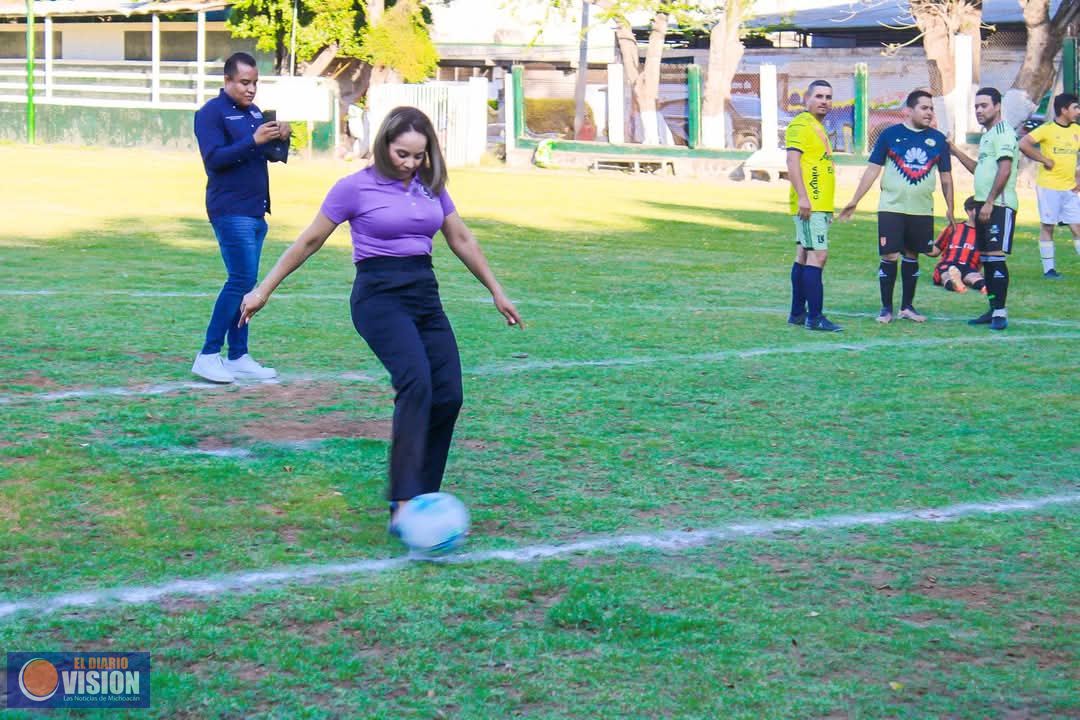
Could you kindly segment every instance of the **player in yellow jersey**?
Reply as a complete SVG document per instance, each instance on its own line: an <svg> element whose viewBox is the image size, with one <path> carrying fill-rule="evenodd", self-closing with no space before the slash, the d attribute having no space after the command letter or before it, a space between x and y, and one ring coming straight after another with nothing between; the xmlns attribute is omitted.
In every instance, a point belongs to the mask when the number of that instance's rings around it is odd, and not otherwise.
<svg viewBox="0 0 1080 720"><path fill-rule="evenodd" d="M831 145L823 122L832 106L833 87L825 80L815 80L808 88L805 99L806 111L795 117L788 126L785 136L788 176L791 185L790 204L795 226L796 257L791 271L792 303L788 322L818 331L836 332L842 330L823 315L823 292L822 273L828 254L828 231L834 212L835 179Z"/></svg>
<svg viewBox="0 0 1080 720"><path fill-rule="evenodd" d="M1080 169L1076 158L1080 150L1080 102L1075 94L1064 93L1055 97L1053 104L1055 119L1038 127L1021 139L1019 147L1025 155L1040 164L1036 185L1041 227L1039 242L1044 278L1057 279L1062 276L1056 271L1053 233L1056 225L1060 222L1070 225L1076 250L1080 253Z"/></svg>

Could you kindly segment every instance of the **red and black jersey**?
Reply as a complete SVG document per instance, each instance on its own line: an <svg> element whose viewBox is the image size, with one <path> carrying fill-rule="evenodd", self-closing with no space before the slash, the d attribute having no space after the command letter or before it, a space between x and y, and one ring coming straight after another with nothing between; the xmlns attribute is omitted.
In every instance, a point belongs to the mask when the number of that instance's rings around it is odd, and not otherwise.
<svg viewBox="0 0 1080 720"><path fill-rule="evenodd" d="M962 223L944 229L935 244L942 250L939 261L940 266L960 265L969 267L976 272L980 266L980 254L976 248L976 228Z"/></svg>

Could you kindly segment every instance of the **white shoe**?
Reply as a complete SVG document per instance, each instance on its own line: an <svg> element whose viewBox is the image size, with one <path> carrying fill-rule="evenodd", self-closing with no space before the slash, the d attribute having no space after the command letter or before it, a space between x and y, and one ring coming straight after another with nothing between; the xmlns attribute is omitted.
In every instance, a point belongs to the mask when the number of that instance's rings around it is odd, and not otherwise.
<svg viewBox="0 0 1080 720"><path fill-rule="evenodd" d="M266 380L276 378L278 374L274 368L264 367L254 360L248 353L235 360L229 360L227 359L223 361L224 369L235 376L239 377L262 380Z"/></svg>
<svg viewBox="0 0 1080 720"><path fill-rule="evenodd" d="M218 383L231 383L235 381L235 377L230 371L225 368L221 355L217 353L211 354L200 354L195 359L191 370L195 374L211 382Z"/></svg>

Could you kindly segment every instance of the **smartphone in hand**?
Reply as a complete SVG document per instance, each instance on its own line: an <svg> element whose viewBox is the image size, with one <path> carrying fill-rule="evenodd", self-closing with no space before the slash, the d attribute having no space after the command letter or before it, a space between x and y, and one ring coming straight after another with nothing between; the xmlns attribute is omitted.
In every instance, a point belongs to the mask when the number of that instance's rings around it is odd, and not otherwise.
<svg viewBox="0 0 1080 720"><path fill-rule="evenodd" d="M276 110L263 110L262 113L263 117L266 123L277 122Z"/></svg>

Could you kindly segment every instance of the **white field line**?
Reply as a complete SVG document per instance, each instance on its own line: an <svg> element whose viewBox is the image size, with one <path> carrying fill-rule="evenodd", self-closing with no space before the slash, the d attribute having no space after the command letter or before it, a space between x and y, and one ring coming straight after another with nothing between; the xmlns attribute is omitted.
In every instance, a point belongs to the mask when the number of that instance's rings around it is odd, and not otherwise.
<svg viewBox="0 0 1080 720"><path fill-rule="evenodd" d="M369 374L345 372L347 373L301 374L285 374L276 379L263 381L246 381L228 385L217 385L207 382L198 382L194 381L167 383L138 387L116 387L86 388L22 395L0 395L0 405L33 402L48 402L75 399L88 399L113 396L122 397L138 397L168 394L189 390L198 392L223 391L234 388L247 388L263 385L275 385L286 381L291 384L298 384L318 382L348 381L364 383L374 383L380 379Z"/></svg>
<svg viewBox="0 0 1080 720"><path fill-rule="evenodd" d="M710 304L706 305L640 303L636 302L588 301L568 299L549 300L521 298L513 301L523 307L538 307L631 310L677 314L696 313L749 313L785 316L789 308L778 306L750 306ZM43 296L87 294L122 296L138 298L217 298L217 292L145 291L135 290L107 290L99 291L48 289L30 290L10 289L0 291L0 296ZM304 300L348 302L348 292L344 290L337 294L281 291L274 296L275 300L299 299ZM1013 319L1026 325L1069 328L1080 328L1080 322L1062 319L1045 319L1025 318L1014 313ZM840 317L863 318L877 318L877 313L836 310L830 309L827 314ZM965 316L943 315L932 315L929 321L964 322L971 318ZM477 304L491 304L491 298L469 297L461 301Z"/></svg>
<svg viewBox="0 0 1080 720"><path fill-rule="evenodd" d="M641 549L674 552L743 538L769 536L784 532L825 531L865 526L883 526L909 522L949 522L976 516L1028 512L1080 502L1080 493L1063 493L1027 499L1009 499L925 509L837 515L803 519L749 520L700 530L605 536L561 544L527 546L511 549L469 552L438 558L436 562L458 565L497 561L524 563L582 553L612 553ZM112 604L145 605L173 596L203 597L256 590L286 584L310 584L337 579L371 575L401 568L411 561L408 556L252 571L205 578L169 581L158 585L105 588L58 595L0 602L0 620L25 612L40 614Z"/></svg>
<svg viewBox="0 0 1080 720"><path fill-rule="evenodd" d="M298 451L317 450L328 442L336 440L351 440L355 438L337 437L324 437L314 439L273 442L261 442L253 447L226 447L210 449L202 449L193 447L171 446L160 448L150 448L146 447L130 448L116 446L120 451L133 450L142 454L156 454L191 456L203 456L219 458L246 459L257 457L264 451Z"/></svg>
<svg viewBox="0 0 1080 720"><path fill-rule="evenodd" d="M729 360L775 355L804 354L817 354L844 351L858 352L901 347L906 348L917 347L924 348L1004 342L1013 343L1031 340L1080 340L1080 334L1075 333L1059 334L1025 335L976 335L948 338L906 339L898 340L894 339L872 340L860 343L824 342L783 347L768 347L695 354L667 354L660 356L648 356L591 360L540 360L511 365L496 365L480 366L469 370L467 374L484 375L500 375L528 371L590 367L604 368L683 363L713 363Z"/></svg>
<svg viewBox="0 0 1080 720"><path fill-rule="evenodd" d="M464 375L483 376L507 375L525 372L580 368L613 368L688 363L713 363L731 360L776 355L821 354L843 351L859 352L893 348L927 348L961 345L977 345L995 343L1010 344L1037 341L1080 340L1080 333L1066 333L1027 335L998 335L985 331L961 337L915 339L911 338L872 340L859 343L823 342L782 347L775 346L694 354L672 354L619 358L603 358L592 360L538 360L513 364L482 365L464 369ZM0 405L118 396L129 397L164 394L186 390L205 392L230 387L196 382L176 382L137 388L111 387L78 389L21 395L0 395ZM235 387L250 387L263 384L352 381L369 383L379 381L377 377L362 373L348 373L296 374L284 373L274 380L241 383Z"/></svg>

